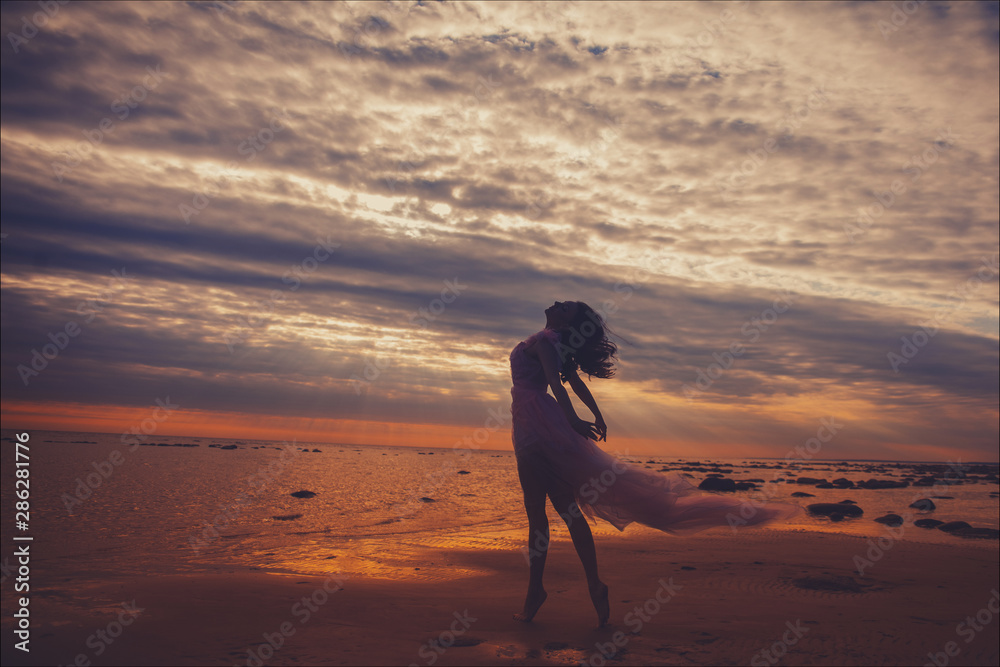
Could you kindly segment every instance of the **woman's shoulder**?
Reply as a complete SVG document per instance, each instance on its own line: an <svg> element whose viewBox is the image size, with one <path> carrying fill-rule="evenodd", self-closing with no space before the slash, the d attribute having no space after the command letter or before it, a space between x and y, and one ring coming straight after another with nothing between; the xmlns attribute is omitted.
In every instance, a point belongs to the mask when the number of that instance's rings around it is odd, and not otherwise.
<svg viewBox="0 0 1000 667"><path fill-rule="evenodd" d="M538 345L541 341L548 341L557 351L559 348L560 336L558 332L552 329L546 328L532 335L522 343L524 352L531 357L537 360L539 358ZM561 369L562 364L560 359L559 366Z"/></svg>
<svg viewBox="0 0 1000 667"><path fill-rule="evenodd" d="M540 340L546 340L555 345L559 342L559 333L553 329L549 328L546 328L534 334L524 341L527 346L532 346Z"/></svg>

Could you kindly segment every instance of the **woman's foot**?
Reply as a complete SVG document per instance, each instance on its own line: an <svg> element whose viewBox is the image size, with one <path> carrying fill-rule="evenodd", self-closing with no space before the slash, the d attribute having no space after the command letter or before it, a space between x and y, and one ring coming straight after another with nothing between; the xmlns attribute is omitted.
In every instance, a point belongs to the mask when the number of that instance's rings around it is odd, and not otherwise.
<svg viewBox="0 0 1000 667"><path fill-rule="evenodd" d="M590 588L590 595L599 619L598 624L599 628L607 624L610 615L609 602L609 591L607 586L603 582L599 582L596 586Z"/></svg>
<svg viewBox="0 0 1000 667"><path fill-rule="evenodd" d="M516 620L529 623L547 598L547 594L544 589L540 589L538 593L529 592L525 601L523 613L515 613L513 617Z"/></svg>

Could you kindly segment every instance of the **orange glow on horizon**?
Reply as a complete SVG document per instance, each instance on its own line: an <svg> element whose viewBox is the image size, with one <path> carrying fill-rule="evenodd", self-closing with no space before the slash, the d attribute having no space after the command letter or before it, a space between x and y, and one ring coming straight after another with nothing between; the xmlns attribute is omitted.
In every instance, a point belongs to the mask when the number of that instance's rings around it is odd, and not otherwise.
<svg viewBox="0 0 1000 667"><path fill-rule="evenodd" d="M323 419L295 416L250 414L177 408L167 412L154 405L139 407L74 403L40 403L5 401L0 407L4 424L20 430L44 430L101 433L132 433L133 428L147 435L147 441L155 442L158 436L305 442L348 445L404 446L430 448L464 448L503 451L512 451L509 421L497 426L495 420L478 426L446 424L393 422L371 420ZM795 449L787 447L765 447L728 439L729 432L724 431L709 440L684 439L673 436L665 438L614 436L598 445L607 452L628 457L666 457L692 460L726 458L730 459L783 458ZM899 460L948 461L982 461L974 452L946 447L882 441L878 444L901 456ZM788 401L787 405L756 406L758 410L767 410L778 421L800 411L807 415L823 414L813 405L803 410L815 399L799 397ZM846 455L824 451L816 454L816 459L864 458L865 449L854 449ZM711 411L713 421L741 411L739 407L720 407Z"/></svg>
<svg viewBox="0 0 1000 667"><path fill-rule="evenodd" d="M176 408L147 435L148 441L156 441L157 436L283 441L294 439L301 442L441 448L446 447L476 447L489 450L512 451L509 421L492 431L485 426L479 427L438 424L409 423L243 414ZM104 433L130 433L133 427L152 426L156 406L140 407L70 403L49 403L39 404L7 401L0 409L5 424L16 424L17 429ZM654 441L647 438L614 437L608 442L598 443L606 451L626 456L665 456L694 459L714 456L739 457L747 455L738 445L709 445L699 442Z"/></svg>
<svg viewBox="0 0 1000 667"><path fill-rule="evenodd" d="M363 420L333 419L272 415L256 415L177 408L167 413L155 405L140 407L70 403L48 403L4 402L0 410L5 424L16 423L20 429L55 430L106 433L130 433L133 427L144 433L155 425L147 437L154 442L157 436L219 438L280 441L293 439L306 442L427 447L449 447L467 440L483 449L511 449L508 423L490 431L487 427L477 435L477 427L437 424L403 423Z"/></svg>

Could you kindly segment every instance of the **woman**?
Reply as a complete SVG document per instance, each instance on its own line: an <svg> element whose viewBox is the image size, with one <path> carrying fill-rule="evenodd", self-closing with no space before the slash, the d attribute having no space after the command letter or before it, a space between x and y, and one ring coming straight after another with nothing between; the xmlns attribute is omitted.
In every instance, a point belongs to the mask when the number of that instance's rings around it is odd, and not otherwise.
<svg viewBox="0 0 1000 667"><path fill-rule="evenodd" d="M529 525L529 587L522 612L514 615L515 620L530 621L547 598L542 582L549 538L545 501L547 497L566 523L586 575L589 591L601 627L609 620L608 587L599 579L595 547L590 527L584 516L604 518L621 530L634 521L674 534L687 534L715 526L754 525L790 516L802 510L796 506L772 504L766 506L702 492L677 474L664 475L622 463L596 446L593 441L607 439L607 425L588 387L579 376L578 370L600 378L613 377L616 345L608 339L606 326L601 316L583 302L557 302L545 310L546 328L518 344L510 354L512 381L512 437ZM563 382L567 383L595 417L593 424L578 417Z"/></svg>

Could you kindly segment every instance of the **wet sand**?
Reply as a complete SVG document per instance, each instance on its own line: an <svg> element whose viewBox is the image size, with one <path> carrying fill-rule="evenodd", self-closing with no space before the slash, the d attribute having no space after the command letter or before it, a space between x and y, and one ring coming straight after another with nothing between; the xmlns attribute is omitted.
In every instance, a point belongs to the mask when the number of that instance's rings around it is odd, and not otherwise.
<svg viewBox="0 0 1000 667"><path fill-rule="evenodd" d="M601 574L611 589L611 626L597 630L581 567L565 534L555 534L545 579L549 598L530 625L511 620L511 613L520 609L527 572L525 558L512 548L427 550L391 580L331 570L332 577L275 575L259 571L72 581L41 569L33 573L36 586L31 606L34 623L30 658L12 648L12 595L5 585L3 664L75 664L150 665L318 665L361 664L476 665L589 664L914 665L933 664L966 665L997 665L1000 625L998 552L994 543L941 545L895 542L859 577L854 556L869 558L870 542L856 536L759 530L733 537L727 530L683 539L631 527L624 535L597 535ZM121 606L134 600L141 612L133 615Z"/></svg>

